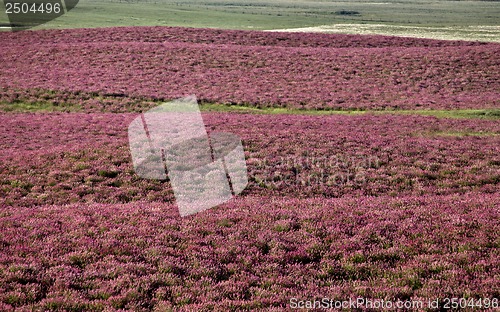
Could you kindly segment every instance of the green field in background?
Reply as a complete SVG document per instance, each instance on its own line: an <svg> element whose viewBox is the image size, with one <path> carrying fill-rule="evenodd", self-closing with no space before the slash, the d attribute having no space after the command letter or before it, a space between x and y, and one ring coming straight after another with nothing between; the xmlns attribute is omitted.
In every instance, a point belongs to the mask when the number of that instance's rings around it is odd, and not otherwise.
<svg viewBox="0 0 500 312"><path fill-rule="evenodd" d="M125 26L172 26L267 30L298 28L342 24L353 24L353 27L343 27L339 32L350 33L368 33L380 33L390 35L413 35L427 37L479 40L488 41L500 41L500 1L427 1L421 0L399 1L389 0L367 1L319 1L299 0L255 1L231 0L183 0L176 1L154 0L80 0L78 6L63 16L34 29L58 28L56 29ZM0 17L0 25L9 24L3 8Z"/></svg>

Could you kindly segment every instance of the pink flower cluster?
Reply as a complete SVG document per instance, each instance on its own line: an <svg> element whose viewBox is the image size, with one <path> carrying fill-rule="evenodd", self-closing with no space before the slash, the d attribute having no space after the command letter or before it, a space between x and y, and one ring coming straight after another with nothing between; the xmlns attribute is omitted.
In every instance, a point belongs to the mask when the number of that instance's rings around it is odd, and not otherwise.
<svg viewBox="0 0 500 312"><path fill-rule="evenodd" d="M346 300L360 298L407 300L441 299L455 297L498 300L500 208L500 124L497 119L453 119L394 114L326 115L203 113L208 132L231 132L242 138L250 181L244 192L225 204L185 218L179 217L169 181L145 180L134 174L126 129L139 112L158 104L157 100L175 98L193 93L206 102L246 105L320 109L449 108L498 108L498 44L368 36L293 34L156 27L123 28L0 33L0 105L51 104L74 113L2 113L0 117L0 311L149 311L153 310L198 311L287 310L291 298Z"/></svg>
<svg viewBox="0 0 500 312"><path fill-rule="evenodd" d="M4 206L0 208L0 309L82 311L128 310L143 311L174 309L180 311L287 309L291 298L320 299L326 296L336 300L346 300L350 298L441 299L449 297L499 298L497 277L500 271L497 234L500 230L498 210L500 203L498 195L470 193L463 195L333 199L247 196L188 218L179 218L174 206L160 203L106 204L76 204L60 206L42 206L30 209Z"/></svg>
<svg viewBox="0 0 500 312"><path fill-rule="evenodd" d="M417 38L408 38L373 35L350 35L338 34L332 35L317 33L284 33L252 31L171 27L112 27L104 29L100 28L73 30L48 30L32 32L3 33L1 38L5 38L5 45L28 45L36 42L57 44L66 43L72 44L76 42L83 43L108 42L141 42L148 43L179 42L205 44L255 46L298 47L351 48L410 47L442 47L475 46L485 45L487 43L464 41L448 41Z"/></svg>
<svg viewBox="0 0 500 312"><path fill-rule="evenodd" d="M190 30L174 28L116 28L118 29L52 31L44 32L0 33L0 41L6 41L0 59L0 82L2 98L9 98L9 93L33 88L75 94L93 94L118 98L118 104L123 98L170 99L195 93L202 101L265 107L270 106L324 109L376 109L399 108L410 109L421 108L444 109L469 108L493 108L499 106L498 53L499 45L461 42L450 42L416 39L338 35L285 34L212 30Z"/></svg>
<svg viewBox="0 0 500 312"><path fill-rule="evenodd" d="M386 115L331 116L277 115L261 115L218 113L206 113L204 118L208 131L233 132L242 138L247 160L250 184L244 194L289 196L296 193L303 197L380 196L384 195L459 194L471 191L497 192L500 179L499 139L500 125L494 120L440 119L429 117ZM2 170L0 194L0 203L25 206L79 202L125 203L144 199L169 202L174 199L169 182L142 180L134 173L129 151L126 128L136 114L97 114L73 113L69 114L5 114L0 117Z"/></svg>

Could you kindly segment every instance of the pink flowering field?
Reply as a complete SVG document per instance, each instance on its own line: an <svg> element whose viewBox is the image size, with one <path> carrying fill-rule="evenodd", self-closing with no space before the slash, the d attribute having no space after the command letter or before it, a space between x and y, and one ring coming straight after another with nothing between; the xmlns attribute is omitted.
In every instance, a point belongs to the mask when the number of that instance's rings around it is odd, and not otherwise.
<svg viewBox="0 0 500 312"><path fill-rule="evenodd" d="M10 101L19 99L35 101L48 90L57 94L54 101L63 102L68 98L84 99L85 107L92 108L103 106L95 99L96 95L118 97L105 106L104 110L124 111L131 108L120 103L129 99L172 99L195 93L201 101L264 107L281 107L331 109L416 109L498 108L500 83L498 77L500 43L477 43L368 36L309 34L284 34L257 32L142 27L144 28L115 28L96 30L74 30L34 32L0 33L2 48L0 59L0 100ZM32 96L23 96L27 90L39 90Z"/></svg>
<svg viewBox="0 0 500 312"><path fill-rule="evenodd" d="M274 33L156 27L31 31L0 34L0 311L238 311L261 310L282 311L290 309L290 298L347 300L361 298L409 301L437 299L452 298L499 300L500 292L500 148L498 44L373 36ZM244 192L222 205L181 219L169 181L143 180L134 171L127 138L127 125L142 112L167 100L193 93L211 105L262 108L256 113L233 110L202 113L208 132L232 132L242 139L250 182ZM381 110L432 110L471 109L490 112L486 118L453 118L380 112ZM309 114L336 110L365 111L361 114ZM294 113L266 114L266 108L292 108ZM25 112L20 107L39 107L38 112Z"/></svg>

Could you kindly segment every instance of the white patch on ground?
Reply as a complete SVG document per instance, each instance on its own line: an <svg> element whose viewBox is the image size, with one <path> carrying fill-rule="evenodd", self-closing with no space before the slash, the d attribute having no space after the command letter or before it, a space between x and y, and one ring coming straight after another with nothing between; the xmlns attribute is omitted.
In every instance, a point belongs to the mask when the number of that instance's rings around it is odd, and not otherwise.
<svg viewBox="0 0 500 312"><path fill-rule="evenodd" d="M429 27L401 26L378 24L336 24L332 25L327 25L311 27L271 30L267 30L273 32L309 32L332 33L357 34L384 35L409 37L425 38L447 40L465 40L495 42L500 42L500 26L468 26L446 27Z"/></svg>

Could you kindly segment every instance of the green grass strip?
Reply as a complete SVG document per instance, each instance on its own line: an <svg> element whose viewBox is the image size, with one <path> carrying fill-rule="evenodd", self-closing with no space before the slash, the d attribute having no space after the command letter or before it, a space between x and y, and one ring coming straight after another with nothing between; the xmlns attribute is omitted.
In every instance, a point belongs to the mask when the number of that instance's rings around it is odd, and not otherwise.
<svg viewBox="0 0 500 312"><path fill-rule="evenodd" d="M26 103L28 102L16 102L10 103L0 102L0 111L7 112L17 112L21 113L26 112L70 112L81 111L80 107L74 105L68 106L70 105L56 105L52 103L48 102Z"/></svg>
<svg viewBox="0 0 500 312"><path fill-rule="evenodd" d="M291 115L349 115L353 116L367 114L377 115L388 114L419 115L441 118L468 119L483 119L496 120L500 119L500 109L470 109L448 110L351 110L309 109L296 109L271 107L267 108L259 108L249 106L203 103L199 106L202 112L224 112L254 114ZM39 102L35 103L19 102L10 103L0 102L0 111L7 112L21 113L28 112L73 112L84 111L80 106L62 103L58 105L48 102Z"/></svg>
<svg viewBox="0 0 500 312"><path fill-rule="evenodd" d="M276 108L261 108L233 105L211 104L203 104L200 106L202 111L207 112L232 112L243 113L266 114L286 114L317 115L344 115L381 114L395 114L416 115L431 116L439 118L470 119L500 119L500 109L471 109L449 110L330 110L300 109Z"/></svg>

